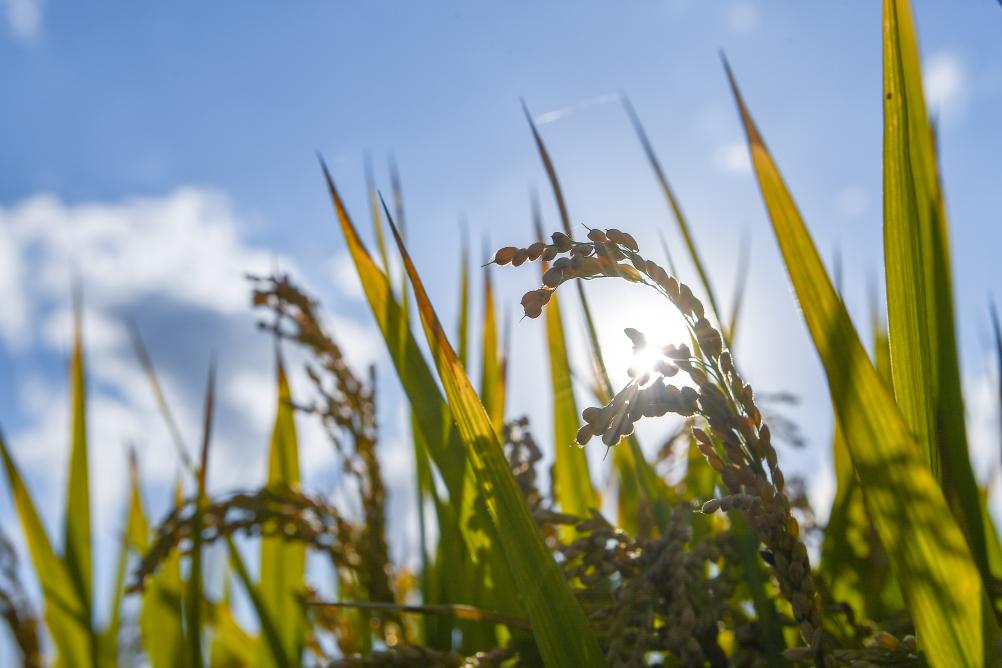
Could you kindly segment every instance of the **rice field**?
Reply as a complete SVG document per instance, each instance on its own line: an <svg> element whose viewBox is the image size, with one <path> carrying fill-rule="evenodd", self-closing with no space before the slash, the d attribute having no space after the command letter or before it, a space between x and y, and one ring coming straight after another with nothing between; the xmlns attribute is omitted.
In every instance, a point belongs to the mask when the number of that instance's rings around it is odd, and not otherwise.
<svg viewBox="0 0 1002 668"><path fill-rule="evenodd" d="M0 531L0 612L25 666L289 666L374 667L795 666L1002 666L1002 543L971 465L958 356L948 223L939 170L937 136L925 103L917 37L908 0L883 0L883 228L886 307L870 322L854 322L804 220L729 62L722 61L761 197L808 333L828 379L836 428L830 443L837 483L826 524L817 523L803 480L783 475L785 442L796 438L778 397L757 393L742 374L743 356L733 345L748 296L740 293L726 313L689 221L629 99L621 100L667 203L695 274L681 277L661 248L639 243L628 229L594 228L576 236L553 157L527 109L526 120L561 218L547 230L537 212L529 238L506 238L488 262L493 282L528 273L538 285L521 297L521 316L543 322L553 430L543 434L525 417L508 413L506 397L526 381L513 375L490 280L483 295L483 319L474 324L470 253L458 264L459 325L444 324L409 251L398 179L388 201L372 186L369 222L353 215L322 156L317 173L408 404L420 551L418 567L393 561L387 527L387 494L375 375L347 356L321 305L289 274L249 276L248 297L261 330L276 340L274 416L264 487L209 494L206 483L216 408L215 370L207 370L200 442L188 449L138 328L132 346L183 462L168 515L151 518L134 454L112 591L95 591L88 433L88 367L78 308L69 373L71 424L64 524L55 535L41 520L38 503L1 433L4 480L21 525ZM602 280L622 291L647 291L684 326L682 340L657 346L659 335L623 321L622 351L603 350L596 331L603 304L588 297L589 282ZM343 504L303 485L297 424L321 424L356 497ZM591 364L584 374L569 361L569 313L584 321ZM293 397L282 350L305 354L309 393ZM636 424L661 423L667 436L659 449L641 446ZM225 554L225 585L211 587L206 551ZM626 385L613 384L609 359L631 359ZM22 564L35 573L42 596L36 601L18 575ZM241 624L234 591L238 588L256 624ZM320 577L336 582L336 598L322 596L316 583ZM992 310L995 342L1002 369L1002 333ZM25 537L25 553L13 549L13 531ZM587 450L602 449L601 471ZM580 405L572 387L588 389Z"/></svg>

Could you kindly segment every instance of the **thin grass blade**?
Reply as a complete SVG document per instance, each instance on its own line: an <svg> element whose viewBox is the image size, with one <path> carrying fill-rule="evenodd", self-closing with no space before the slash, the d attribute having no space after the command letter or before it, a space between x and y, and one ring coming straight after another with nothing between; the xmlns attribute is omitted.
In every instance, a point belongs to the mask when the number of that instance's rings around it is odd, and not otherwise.
<svg viewBox="0 0 1002 668"><path fill-rule="evenodd" d="M689 225L679 203L641 121L628 97L622 93L621 101L666 199L674 219L686 245L691 260L696 270L714 316L721 325L724 333L729 334L729 325L721 318L722 314L713 287L698 250ZM728 338L728 348L730 343Z"/></svg>
<svg viewBox="0 0 1002 668"><path fill-rule="evenodd" d="M70 366L71 404L71 441L65 515L64 559L86 616L90 638L92 663L98 662L99 640L97 632L93 627L93 604L90 503L86 403L86 385L82 331L82 303L78 292L74 301L74 324L73 347Z"/></svg>
<svg viewBox="0 0 1002 668"><path fill-rule="evenodd" d="M573 390L573 381L563 321L559 301L555 292L545 312L546 326L546 347L548 352L553 403L554 457L552 489L552 496L563 512L588 518L591 508L599 508L599 498L593 486L585 451L576 444L576 433L579 427L577 406ZM543 234L540 214L537 200L533 198L532 206L535 232L538 239L542 239ZM548 263L542 262L541 271L545 273Z"/></svg>
<svg viewBox="0 0 1002 668"><path fill-rule="evenodd" d="M266 536L261 539L260 583L257 589L261 605L271 620L283 620L276 630L281 656L299 662L305 641L306 619L300 601L306 590L305 574L306 552L305 545L297 541L288 541L280 536ZM277 387L276 416L271 438L267 484L277 489L297 489L300 484L300 474L298 440L291 390L283 363L280 356L276 365ZM273 650L268 659L274 659L277 653Z"/></svg>
<svg viewBox="0 0 1002 668"><path fill-rule="evenodd" d="M631 451L631 462L636 472L636 477L623 478L629 483L631 479L636 483L636 487L650 505L659 529L663 532L668 527L668 501L663 493L665 486L646 459L635 435L631 435L628 440L628 445ZM522 106L554 195L564 232L572 237L570 218L560 183L553 163L524 101ZM575 281L584 318L593 360L603 393L611 398L615 393L602 354L597 332L588 302L581 281ZM626 460L620 456L621 463Z"/></svg>
<svg viewBox="0 0 1002 668"><path fill-rule="evenodd" d="M2 433L0 433L0 451L10 491L20 522L34 569L44 598L44 619L55 646L58 659L68 666L84 666L93 665L91 638L88 611L80 597L66 563L59 557L53 548L32 498L14 461Z"/></svg>
<svg viewBox="0 0 1002 668"><path fill-rule="evenodd" d="M211 438L215 401L215 366L214 361L209 367L204 407L203 433L199 466L197 470L196 512L193 518L189 576L186 588L186 620L189 660L193 666L201 666L203 653L202 640L203 569L202 556L202 510L208 502L206 490L208 455Z"/></svg>
<svg viewBox="0 0 1002 668"><path fill-rule="evenodd" d="M469 360L469 338L470 274L469 249L466 242L464 232L464 241L462 245L460 264L459 328L458 333L459 357L465 368L468 368Z"/></svg>
<svg viewBox="0 0 1002 668"><path fill-rule="evenodd" d="M481 368L481 386L480 393L492 424L498 434L502 434L504 421L504 397L502 384L501 361L499 351L499 341L495 299L491 272L489 266L485 269L484 278Z"/></svg>
<svg viewBox="0 0 1002 668"><path fill-rule="evenodd" d="M287 642L281 629L291 627L292 632L298 632L302 626L298 622L299 611L295 611L292 617L275 617L276 608L266 605L263 593L253 582L241 555L231 536L227 535L226 540L230 561L238 578L248 595L258 619L265 644L269 651L271 660L270 665L284 667L298 664L299 660L293 660L291 655L287 655L285 649ZM298 637L292 636L292 644L296 646L294 651L298 651ZM276 619L282 619L283 623L281 627L276 624Z"/></svg>

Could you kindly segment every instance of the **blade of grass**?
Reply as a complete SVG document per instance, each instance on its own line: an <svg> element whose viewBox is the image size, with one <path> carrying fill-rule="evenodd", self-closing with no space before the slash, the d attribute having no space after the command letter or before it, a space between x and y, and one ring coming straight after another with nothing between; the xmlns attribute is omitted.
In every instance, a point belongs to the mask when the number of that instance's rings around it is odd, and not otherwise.
<svg viewBox="0 0 1002 668"><path fill-rule="evenodd" d="M352 257L371 310L383 336L404 391L411 405L416 423L422 432L429 456L441 475L449 496L448 502L440 505L452 513L447 525L462 537L466 552L461 568L487 560L491 562L488 585L492 585L498 593L498 602L494 609L512 613L519 610L511 577L498 551L491 549L496 543L495 533L482 503L477 501L481 492L450 411L415 339L405 321L400 304L394 299L388 278L375 262L361 240L327 168L321 159L321 167L340 226Z"/></svg>
<svg viewBox="0 0 1002 668"><path fill-rule="evenodd" d="M933 473L940 479L986 583L991 581L980 496L970 462L955 333L948 232L937 166L934 139L925 104L917 40L908 0L884 0L884 225L889 337L895 397L903 415L926 452Z"/></svg>
<svg viewBox="0 0 1002 668"><path fill-rule="evenodd" d="M492 521L496 527L501 548L533 629L536 642L547 666L603 666L605 662L600 647L584 613L544 542L514 479L487 413L464 371L445 333L400 236L390 219L390 227L409 275L428 343L431 349L470 462L484 491L484 498Z"/></svg>
<svg viewBox="0 0 1002 668"><path fill-rule="evenodd" d="M819 570L831 597L847 604L864 619L884 619L903 608L903 601L897 581L890 569L886 553L875 532L865 506L864 491L856 478L844 432L836 416L834 421L833 454L836 482L836 490L823 540ZM875 367L879 376L887 389L891 391L890 366L886 332L875 316L873 326Z"/></svg>
<svg viewBox="0 0 1002 668"><path fill-rule="evenodd" d="M464 368L468 368L469 360L469 304L470 274L469 249L466 241L465 224L461 226L463 238L460 262L460 288L458 341L459 349L459 356Z"/></svg>
<svg viewBox="0 0 1002 668"><path fill-rule="evenodd" d="M140 636L143 648L153 668L175 668L183 662L183 653L186 647L183 631L182 586L179 555L174 551L165 559L164 564L150 579L143 594L139 616ZM150 531L142 500L137 464L134 459L130 461L130 476L131 486L129 520L126 533L131 547L140 554L145 554L149 547ZM174 491L174 507L183 502L179 482Z"/></svg>
<svg viewBox="0 0 1002 668"><path fill-rule="evenodd" d="M68 666L83 666L92 665L88 610L80 599L67 565L57 554L52 546L34 502L13 459L2 433L0 433L0 453L2 457L10 491L44 599L44 619L56 649L58 659Z"/></svg>
<svg viewBox="0 0 1002 668"><path fill-rule="evenodd" d="M737 270L735 277L735 284L733 293L731 310L727 326L729 346L733 354L738 329L739 319L745 299L750 263L750 237L746 229L742 234L739 250Z"/></svg>
<svg viewBox="0 0 1002 668"><path fill-rule="evenodd" d="M202 571L202 510L207 502L206 488L208 456L214 412L215 362L209 366L204 407L203 433L200 460L197 475L196 510L192 524L189 580L186 589L186 612L188 648L191 665L202 666L202 624L201 613L203 594Z"/></svg>
<svg viewBox="0 0 1002 668"><path fill-rule="evenodd" d="M384 271L389 273L389 263L383 223L379 203L379 199L372 166L371 159L367 153L365 159L365 179L372 224L376 240L377 247Z"/></svg>
<svg viewBox="0 0 1002 668"><path fill-rule="evenodd" d="M211 615L211 623L214 631L210 647L210 658L209 665L213 667L248 666L254 665L260 660L261 652L259 638L253 636L240 626L229 603L224 601L219 603L206 605L207 612Z"/></svg>
<svg viewBox="0 0 1002 668"><path fill-rule="evenodd" d="M721 318L722 312L719 306L709 277L697 248L691 230L657 156L636 111L625 93L621 93L621 101L642 146L649 163L654 172L688 250L692 263L696 270L714 316L721 325L726 337L727 346L730 347L729 326Z"/></svg>
<svg viewBox="0 0 1002 668"><path fill-rule="evenodd" d="M137 325L133 321L129 321L130 337L134 351L153 392L159 411L165 422L169 431L180 461L186 470L194 475L195 468L182 435L168 403L152 361L143 342Z"/></svg>
<svg viewBox="0 0 1002 668"><path fill-rule="evenodd" d="M573 390L572 376L564 327L559 302L554 292L545 313L546 324L546 348L548 352L553 403L554 457L552 488L551 494L563 512L588 518L591 508L599 508L599 500L592 484L586 453L575 442L579 415ZM532 197L532 211L535 234L541 241L543 237L541 217L537 198ZM545 272L548 264L544 261L541 265L541 271Z"/></svg>
<svg viewBox="0 0 1002 668"><path fill-rule="evenodd" d="M126 511L125 520L125 527L120 536L120 541L110 606L111 614L108 624L101 632L100 657L102 666L116 666L118 662L119 636L121 625L121 607L124 594L128 559L130 548L130 528L134 522L133 514L135 510L131 498L135 493L134 486L138 484L135 476L131 475L135 468L135 452L130 449L129 454L130 476L130 504Z"/></svg>
<svg viewBox="0 0 1002 668"><path fill-rule="evenodd" d="M264 599L264 593L252 582L249 572L237 547L231 536L227 534L226 541L230 561L238 578L248 595L257 616L266 645L269 650L273 665L281 667L294 665L299 662L286 655L285 646L287 642L279 628L298 632L300 626L297 622L299 611L294 611L292 617L280 617L283 621L282 627L277 626L273 614L278 608L270 608ZM291 635L294 647L298 653L298 637ZM299 592L300 598L305 592Z"/></svg>
<svg viewBox="0 0 1002 668"><path fill-rule="evenodd" d="M573 237L569 213L554 165L531 116L524 100L522 100L522 108L533 135L537 150L551 186L557 206L563 230L569 237ZM586 323L590 342L598 365L600 376L606 391L610 396L615 393L608 375L591 312L581 282L575 282Z"/></svg>
<svg viewBox="0 0 1002 668"><path fill-rule="evenodd" d="M827 374L831 394L846 437L853 466L866 493L866 501L878 533L889 554L924 652L932 665L982 665L996 638L987 637L982 625L987 598L980 577L962 534L908 427L869 360L842 301L838 298L803 220L746 107L726 60L725 67L747 136L753 167L786 265L809 330Z"/></svg>
<svg viewBox="0 0 1002 668"><path fill-rule="evenodd" d="M990 313L996 357L998 383L999 417L1000 421L999 430L1000 437L1002 437L1002 327L994 300L993 300L990 304ZM1002 443L1000 443L1000 454L1002 454Z"/></svg>
<svg viewBox="0 0 1002 668"><path fill-rule="evenodd" d="M82 605L89 636L91 664L98 664L100 639L93 625L92 559L88 451L86 412L86 384L82 335L82 301L78 290L74 299L74 323L73 346L70 367L71 401L71 446L67 487L64 533L64 559Z"/></svg>
<svg viewBox="0 0 1002 668"><path fill-rule="evenodd" d="M298 663L302 653L306 632L306 621L300 600L306 590L305 573L306 549L303 543L285 540L282 536L265 536L261 540L260 583L258 587L258 594L262 608L270 619L283 621L276 629L281 656ZM295 489L300 483L298 440L291 391L282 359L279 355L276 365L277 387L276 415L271 439L267 485L271 487ZM270 655L277 659L274 649Z"/></svg>
<svg viewBox="0 0 1002 668"><path fill-rule="evenodd" d="M659 529L663 532L667 530L670 509L666 497L663 493L665 486L646 459L635 435L631 435L627 441L636 475L637 487L649 504ZM555 168L539 132L523 99L522 107L534 139L538 153L543 164L555 198L564 232L572 238L570 217ZM595 326L581 280L575 282L585 322L593 359L604 395L611 397L615 394L602 354ZM620 461L626 461L621 455Z"/></svg>
<svg viewBox="0 0 1002 668"><path fill-rule="evenodd" d="M484 272L481 371L481 388L480 393L492 424L499 435L503 432L504 418L504 410L501 371L501 361L499 357L499 346L496 307L490 267L488 266Z"/></svg>

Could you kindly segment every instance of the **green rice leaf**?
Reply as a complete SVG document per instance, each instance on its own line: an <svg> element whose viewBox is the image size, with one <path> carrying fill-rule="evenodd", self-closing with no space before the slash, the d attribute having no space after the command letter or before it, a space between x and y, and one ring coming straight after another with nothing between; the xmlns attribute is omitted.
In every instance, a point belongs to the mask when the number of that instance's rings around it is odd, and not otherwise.
<svg viewBox="0 0 1002 668"><path fill-rule="evenodd" d="M190 666L202 666L202 615L203 599L202 528L202 509L208 502L206 487L208 455L211 437L215 400L215 366L213 362L209 369L205 399L202 443L200 460L197 472L196 510L192 524L192 545L189 557L190 563L189 577L186 588L186 624Z"/></svg>
<svg viewBox="0 0 1002 668"><path fill-rule="evenodd" d="M635 435L631 435L626 442L631 451L629 457L619 456L619 464L631 463L636 474L619 478L621 483L625 485L629 495L636 489L649 505L659 529L664 532L667 528L669 511L665 485L646 459ZM524 101L522 106L554 195L564 232L572 237L570 217L554 165ZM601 392L611 398L615 393L604 362L596 328L584 290L582 281L574 281L577 289Z"/></svg>
<svg viewBox="0 0 1002 668"><path fill-rule="evenodd" d="M492 562L485 586L491 586L498 592L497 611L511 614L519 611L511 578L498 551L492 548L496 544L493 528L480 497L481 492L450 411L406 321L401 306L394 298L388 277L375 262L362 242L326 167L321 161L323 172L342 232L353 260L371 310L387 344L391 359L413 411L414 421L423 434L423 442L432 461L442 477L450 499L441 506L449 508L452 517L449 521L463 538L467 555L461 566L464 570L485 560ZM463 570L448 575L460 580ZM462 602L479 603L474 600Z"/></svg>
<svg viewBox="0 0 1002 668"><path fill-rule="evenodd" d="M896 401L949 499L984 578L990 580L981 500L970 462L956 343L948 230L938 172L934 137L925 105L917 40L908 0L884 0L884 235L891 367Z"/></svg>
<svg viewBox="0 0 1002 668"><path fill-rule="evenodd" d="M224 601L214 604L205 603L206 611L211 617L213 633L210 649L210 665L214 668L236 668L254 665L259 661L261 650L259 639L242 628L236 619L229 603Z"/></svg>
<svg viewBox="0 0 1002 668"><path fill-rule="evenodd" d="M139 616L140 635L145 652L153 668L175 668L182 664L185 646L182 623L182 582L180 566L180 556L173 551L164 561L163 565L149 579L143 594ZM150 532L147 518L144 510L136 465L132 460L130 469L131 485L129 520L126 532L131 548L144 555L150 544ZM181 492L178 484L174 496L175 505L182 502Z"/></svg>
<svg viewBox="0 0 1002 668"><path fill-rule="evenodd" d="M472 386L442 327L410 257L391 221L391 227L412 284L427 339L466 449L466 455L484 492L484 497L490 518L496 528L501 548L534 632L535 639L546 665L576 667L605 665L604 657L583 611L544 543L513 477L487 412Z"/></svg>
<svg viewBox="0 0 1002 668"><path fill-rule="evenodd" d="M498 434L502 434L504 422L504 393L501 357L499 353L499 342L495 300L490 267L484 272L484 293L482 334L481 395L490 420Z"/></svg>
<svg viewBox="0 0 1002 668"><path fill-rule="evenodd" d="M293 631L298 631L301 627L297 618L302 614L297 610L292 612L292 617L276 617L275 613L278 607L269 607L262 592L253 582L241 555L231 536L227 535L226 540L230 561L238 578L248 595L257 616L271 659L270 665L282 667L298 664L298 659L292 659L291 655L287 655L285 650L287 642L286 637ZM298 637L293 636L291 640L294 651L300 651ZM283 623L280 628L276 623L275 619L281 619ZM284 635L281 630L287 631Z"/></svg>
<svg viewBox="0 0 1002 668"><path fill-rule="evenodd" d="M642 146L649 163L654 172L687 248L691 260L696 270L714 316L721 325L722 332L728 336L728 347L730 347L729 338L729 326L723 319L709 276L702 261L689 225L682 211L681 207L635 109L627 96L622 94L621 101Z"/></svg>
<svg viewBox="0 0 1002 668"><path fill-rule="evenodd" d="M987 637L982 624L987 599L980 577L965 540L909 428L867 356L844 305L834 289L808 231L725 63L747 138L755 172L787 268L809 330L826 372L833 401L845 435L854 470L866 492L866 503L879 536L889 554L922 648L931 664L938 666L983 665L995 638Z"/></svg>
<svg viewBox="0 0 1002 668"><path fill-rule="evenodd" d="M464 241L460 262L460 287L458 343L459 347L459 357L465 369L469 363L469 307L470 273L469 250Z"/></svg>
<svg viewBox="0 0 1002 668"><path fill-rule="evenodd" d="M58 661L69 667L81 667L93 665L96 661L91 641L89 610L81 599L71 574L66 564L54 551L32 498L15 463L5 440L0 432L0 451L9 487L44 600L44 619L55 647Z"/></svg>
<svg viewBox="0 0 1002 668"><path fill-rule="evenodd" d="M365 176L371 219L383 270L389 273L389 261L386 243L385 242L385 234L379 202L379 197L374 178L370 156L366 156L365 163Z"/></svg>
<svg viewBox="0 0 1002 668"><path fill-rule="evenodd" d="M279 644L278 654L297 663L302 652L306 630L306 619L300 601L306 590L305 576L306 546L299 541L288 541L279 536L266 536L261 539L260 583L258 587L260 603L270 619L283 620L276 630ZM276 416L271 439L267 483L269 487L295 489L300 483L298 440L291 393L283 362L279 359L276 366L277 382ZM277 654L273 647L272 653L261 657L269 666Z"/></svg>
<svg viewBox="0 0 1002 668"><path fill-rule="evenodd" d="M555 292L545 310L546 330L546 347L548 352L553 403L554 457L552 489L552 496L563 512L584 517L589 516L590 510L599 507L600 501L592 483L586 453L576 442L576 433L579 427L579 415L573 389L573 381L563 321L559 301ZM543 233L537 204L534 198L533 205L536 238L542 239ZM542 262L541 271L545 273L548 263Z"/></svg>
<svg viewBox="0 0 1002 668"><path fill-rule="evenodd" d="M111 617L107 626L101 631L100 646L100 658L102 666L116 666L118 657L118 642L121 624L121 609L125 588L128 558L131 547L131 527L137 521L132 517L136 510L135 506L131 501L132 497L137 493L135 489L138 485L138 477L134 474L136 467L134 451L130 450L129 455L130 479L130 500L125 517L125 530L121 532L119 549L111 600Z"/></svg>
<svg viewBox="0 0 1002 668"><path fill-rule="evenodd" d="M995 303L993 301L990 305L990 312L997 368L998 388L998 407L1000 419L1002 421L1002 326ZM1000 443L1000 453L1002 453L1002 443ZM1000 436L1002 436L1002 429L1000 429Z"/></svg>
<svg viewBox="0 0 1002 668"><path fill-rule="evenodd" d="M92 566L88 452L86 417L86 391L82 334L81 302L78 296L75 301L75 309L73 345L70 367L71 401L71 445L66 500L64 558L86 616L88 629L92 629ZM97 653L97 633L92 631L93 654Z"/></svg>

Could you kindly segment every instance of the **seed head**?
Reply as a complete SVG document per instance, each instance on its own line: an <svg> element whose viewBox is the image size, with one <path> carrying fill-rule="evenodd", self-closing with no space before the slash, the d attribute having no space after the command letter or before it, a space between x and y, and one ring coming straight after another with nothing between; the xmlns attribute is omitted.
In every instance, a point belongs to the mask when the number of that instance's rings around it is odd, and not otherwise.
<svg viewBox="0 0 1002 668"><path fill-rule="evenodd" d="M551 235L551 238L558 251L562 253L570 250L573 242L569 236L562 232L556 232Z"/></svg>
<svg viewBox="0 0 1002 668"><path fill-rule="evenodd" d="M552 294L552 290L542 288L525 293L521 301L526 317L533 318L537 318L542 313L542 309L549 300Z"/></svg>
<svg viewBox="0 0 1002 668"><path fill-rule="evenodd" d="M519 249L513 246L508 246L500 249L495 253L494 261L499 265L505 265L511 262L513 258Z"/></svg>
<svg viewBox="0 0 1002 668"><path fill-rule="evenodd" d="M631 341L633 345L634 353L646 346L646 338L643 333L633 328L624 328L624 332Z"/></svg>
<svg viewBox="0 0 1002 668"><path fill-rule="evenodd" d="M633 237L629 234L613 228L606 230L606 234L608 238L612 242L630 249L635 252L639 252L639 246Z"/></svg>
<svg viewBox="0 0 1002 668"><path fill-rule="evenodd" d="M545 286L551 288L556 288L563 282L563 270L554 266L550 268L543 274L542 281Z"/></svg>

